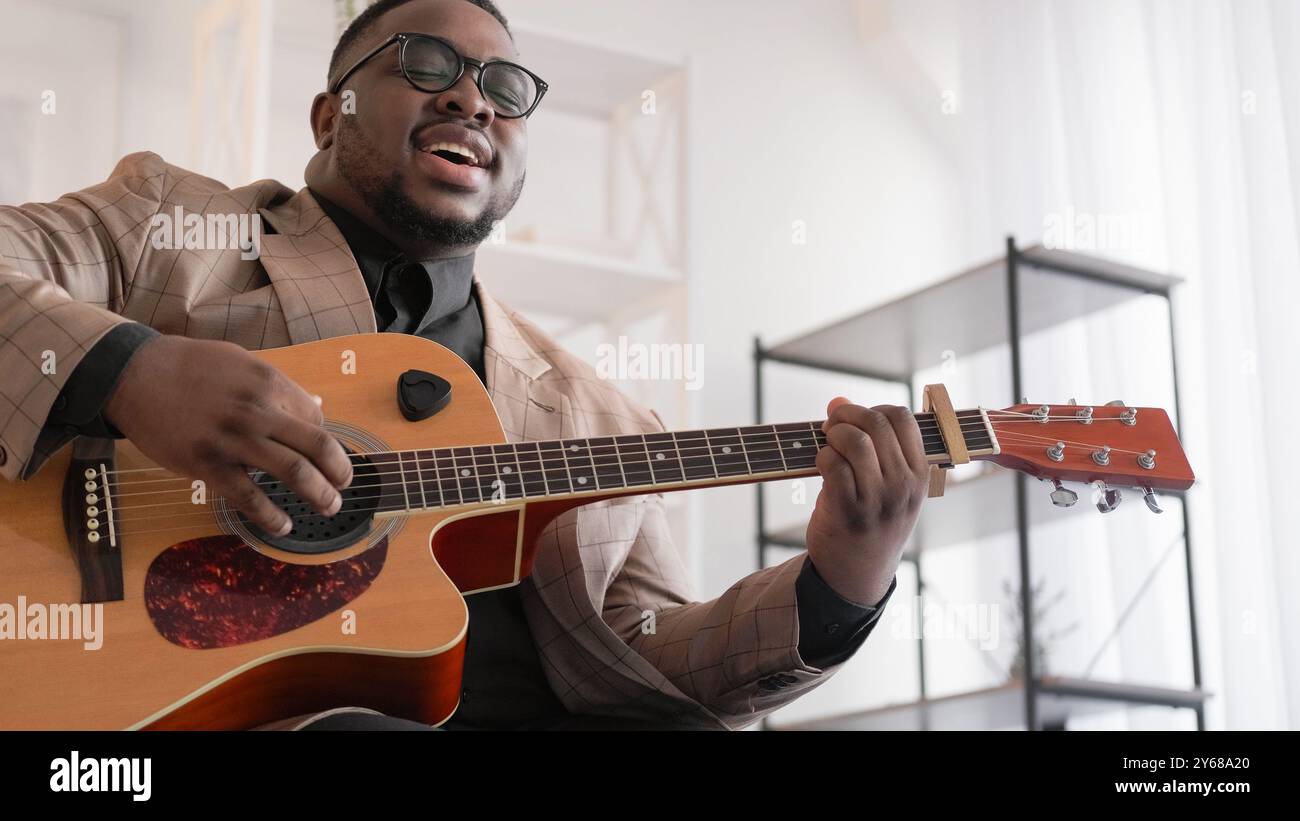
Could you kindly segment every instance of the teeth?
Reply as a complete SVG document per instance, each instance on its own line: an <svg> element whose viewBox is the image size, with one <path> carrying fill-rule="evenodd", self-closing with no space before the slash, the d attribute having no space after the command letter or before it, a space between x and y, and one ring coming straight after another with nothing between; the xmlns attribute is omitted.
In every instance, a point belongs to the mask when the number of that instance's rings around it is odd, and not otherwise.
<svg viewBox="0 0 1300 821"><path fill-rule="evenodd" d="M473 151L464 145L444 142L440 142L423 147L419 150L426 153L433 153L437 151L446 151L456 153L469 159L474 166L480 165L480 161Z"/></svg>

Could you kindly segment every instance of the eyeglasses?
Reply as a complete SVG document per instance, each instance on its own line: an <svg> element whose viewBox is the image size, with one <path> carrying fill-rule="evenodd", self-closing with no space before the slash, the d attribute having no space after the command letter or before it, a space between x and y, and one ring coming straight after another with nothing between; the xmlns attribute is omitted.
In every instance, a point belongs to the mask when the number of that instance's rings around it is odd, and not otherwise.
<svg viewBox="0 0 1300 821"><path fill-rule="evenodd" d="M528 117L537 106L548 89L548 84L530 71L514 63L497 60L485 62L462 56L451 44L437 37L419 33L401 32L395 34L352 65L330 88L330 93L337 93L345 81L365 63L395 43L399 43L399 63L406 80L418 90L429 93L438 93L453 87L460 79L467 65L477 68L476 84L482 96L499 116L509 119Z"/></svg>

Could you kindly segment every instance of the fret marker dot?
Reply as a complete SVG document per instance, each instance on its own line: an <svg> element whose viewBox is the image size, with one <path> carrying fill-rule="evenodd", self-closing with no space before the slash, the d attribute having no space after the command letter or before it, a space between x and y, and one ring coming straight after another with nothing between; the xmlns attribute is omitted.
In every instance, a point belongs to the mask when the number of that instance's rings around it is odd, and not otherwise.
<svg viewBox="0 0 1300 821"><path fill-rule="evenodd" d="M730 446L725 446L722 448L722 452L728 454L732 451L731 450Z"/></svg>
<svg viewBox="0 0 1300 821"><path fill-rule="evenodd" d="M570 446L570 450L575 452L579 450L579 449L578 445L574 444Z"/></svg>
<svg viewBox="0 0 1300 821"><path fill-rule="evenodd" d="M585 484L587 481L587 477L583 476L581 476L577 478L578 484Z"/></svg>
<svg viewBox="0 0 1300 821"><path fill-rule="evenodd" d="M659 460L663 460L666 458L664 453L657 453L656 455L656 459Z"/></svg>
<svg viewBox="0 0 1300 821"><path fill-rule="evenodd" d="M470 475L470 470L467 468L465 468L461 470L461 474L462 476L466 476Z"/></svg>
<svg viewBox="0 0 1300 821"><path fill-rule="evenodd" d="M798 441L797 441L793 443L793 447L796 448L800 448L802 447L802 443Z"/></svg>
<svg viewBox="0 0 1300 821"><path fill-rule="evenodd" d="M505 474L509 474L512 472L512 468L508 466L504 467L502 472Z"/></svg>

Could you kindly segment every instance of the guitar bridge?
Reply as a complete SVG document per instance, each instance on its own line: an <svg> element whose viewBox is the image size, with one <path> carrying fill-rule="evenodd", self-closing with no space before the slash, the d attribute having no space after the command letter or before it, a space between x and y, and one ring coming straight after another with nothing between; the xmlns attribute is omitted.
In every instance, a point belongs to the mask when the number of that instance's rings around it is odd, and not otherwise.
<svg viewBox="0 0 1300 821"><path fill-rule="evenodd" d="M110 478L115 470L115 440L80 437L73 442L73 452L63 485L62 504L65 533L75 558L82 582L81 603L87 603L123 600L121 552L117 537Z"/></svg>

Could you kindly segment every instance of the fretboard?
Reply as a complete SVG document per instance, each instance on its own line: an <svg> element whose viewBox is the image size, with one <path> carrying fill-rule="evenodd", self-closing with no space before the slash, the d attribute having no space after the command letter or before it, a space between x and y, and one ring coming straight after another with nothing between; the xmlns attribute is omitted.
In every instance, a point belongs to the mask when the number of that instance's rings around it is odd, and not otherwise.
<svg viewBox="0 0 1300 821"><path fill-rule="evenodd" d="M365 455L383 485L384 509L405 512L515 501L534 501L585 494L601 496L662 491L815 475L817 451L827 443L819 421L444 448L385 452ZM993 453L993 442L987 420L979 409L956 412L971 456ZM932 413L916 413L928 460L936 465L947 461L947 448Z"/></svg>

